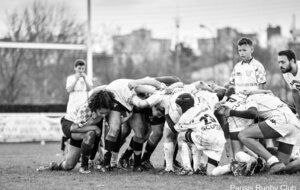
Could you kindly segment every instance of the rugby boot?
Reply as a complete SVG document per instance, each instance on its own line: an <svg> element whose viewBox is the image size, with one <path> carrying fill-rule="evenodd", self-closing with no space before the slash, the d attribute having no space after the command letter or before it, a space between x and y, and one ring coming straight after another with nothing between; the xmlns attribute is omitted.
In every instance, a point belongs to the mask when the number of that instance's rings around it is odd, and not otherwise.
<svg viewBox="0 0 300 190"><path fill-rule="evenodd" d="M197 168L195 172L194 173L194 174L201 175L206 175L206 172L207 168L202 162L200 166L198 167L200 168Z"/></svg>
<svg viewBox="0 0 300 190"><path fill-rule="evenodd" d="M268 173L269 174L279 174L284 171L285 167L285 164L281 162L275 162L277 163L273 163L270 167Z"/></svg>
<svg viewBox="0 0 300 190"><path fill-rule="evenodd" d="M245 175L248 176L252 176L254 174L255 168L256 168L258 163L257 164L257 159L253 158L252 156L251 159L247 164L246 171Z"/></svg>
<svg viewBox="0 0 300 190"><path fill-rule="evenodd" d="M126 170L130 168L130 166L129 159L123 158L121 157L119 160L118 165L120 168L125 169L126 169Z"/></svg>
<svg viewBox="0 0 300 190"><path fill-rule="evenodd" d="M154 167L150 160L146 160L141 163L141 164L143 168L147 171L155 169L154 168Z"/></svg>
<svg viewBox="0 0 300 190"><path fill-rule="evenodd" d="M59 164L55 163L57 162L52 162L50 163L48 164L50 165L42 166L36 169L36 171L40 172L41 171L50 171L57 170L55 169L59 167Z"/></svg>
<svg viewBox="0 0 300 190"><path fill-rule="evenodd" d="M174 170L168 170L164 169L158 173L160 174L158 175L171 175L175 174Z"/></svg>
<svg viewBox="0 0 300 190"><path fill-rule="evenodd" d="M264 159L260 157L258 157L257 160L257 165L255 169L254 170L254 174L259 173L265 171L266 167L266 163Z"/></svg>
<svg viewBox="0 0 300 190"><path fill-rule="evenodd" d="M134 172L143 172L144 170L142 166L140 165L136 166L134 166L132 170Z"/></svg>
<svg viewBox="0 0 300 190"><path fill-rule="evenodd" d="M185 176L189 176L194 174L193 169L189 168L183 168L175 174L178 174L176 175Z"/></svg>
<svg viewBox="0 0 300 190"><path fill-rule="evenodd" d="M88 166L81 166L79 169L79 173L83 174L87 174L92 172L91 171Z"/></svg>

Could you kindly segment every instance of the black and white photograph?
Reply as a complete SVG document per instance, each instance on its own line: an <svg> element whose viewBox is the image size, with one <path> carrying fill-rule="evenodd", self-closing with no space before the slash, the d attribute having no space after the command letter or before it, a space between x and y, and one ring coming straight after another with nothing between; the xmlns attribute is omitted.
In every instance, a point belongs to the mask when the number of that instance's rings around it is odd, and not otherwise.
<svg viewBox="0 0 300 190"><path fill-rule="evenodd" d="M1 0L0 13L0 190L9 190L151 190L300 190L300 0L153 0Z"/></svg>

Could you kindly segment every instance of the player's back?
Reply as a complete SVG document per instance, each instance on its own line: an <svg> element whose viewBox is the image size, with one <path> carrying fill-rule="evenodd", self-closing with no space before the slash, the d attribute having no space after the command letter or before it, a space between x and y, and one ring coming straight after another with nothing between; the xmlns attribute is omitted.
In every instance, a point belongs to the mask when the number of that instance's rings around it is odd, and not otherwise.
<svg viewBox="0 0 300 190"><path fill-rule="evenodd" d="M266 118L271 117L279 113L284 113L290 115L294 115L290 109L289 110L288 106L272 93L267 93L269 94L258 94L250 95L247 99L247 106L250 107L251 107L252 102L253 103L257 105L253 107L256 107L258 112L260 116Z"/></svg>
<svg viewBox="0 0 300 190"><path fill-rule="evenodd" d="M118 79L111 82L111 83L106 86L106 89L111 92L115 95L115 99L129 110L132 110L132 106L129 103L129 101L132 95L132 93L128 86L129 82L133 80L131 79Z"/></svg>
<svg viewBox="0 0 300 190"><path fill-rule="evenodd" d="M201 90L197 91L194 95L196 98L196 104L207 104L212 110L216 107L215 106L219 101L217 94L215 93L204 90Z"/></svg>

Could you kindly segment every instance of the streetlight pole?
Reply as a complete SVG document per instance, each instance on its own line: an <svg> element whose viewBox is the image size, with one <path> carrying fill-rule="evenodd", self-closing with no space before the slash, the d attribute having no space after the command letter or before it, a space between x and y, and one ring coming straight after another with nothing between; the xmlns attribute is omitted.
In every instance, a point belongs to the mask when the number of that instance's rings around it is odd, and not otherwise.
<svg viewBox="0 0 300 190"><path fill-rule="evenodd" d="M91 28L91 0L87 0L87 74L88 78L92 81L93 77L93 58L92 45Z"/></svg>

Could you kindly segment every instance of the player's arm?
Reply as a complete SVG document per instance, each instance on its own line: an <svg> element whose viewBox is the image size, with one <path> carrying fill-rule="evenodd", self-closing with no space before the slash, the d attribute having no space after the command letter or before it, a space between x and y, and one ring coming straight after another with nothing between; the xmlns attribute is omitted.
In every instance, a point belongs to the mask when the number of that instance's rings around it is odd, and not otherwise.
<svg viewBox="0 0 300 190"><path fill-rule="evenodd" d="M300 115L300 97L299 93L296 89L292 89L292 94L295 106L296 106L296 110L298 114L298 118Z"/></svg>
<svg viewBox="0 0 300 190"><path fill-rule="evenodd" d="M256 89L258 90L254 90L248 91L249 90L244 90L242 93L246 95L261 94L273 93L272 92L271 90L260 89Z"/></svg>
<svg viewBox="0 0 300 190"><path fill-rule="evenodd" d="M183 88L184 87L184 83L182 82L177 82L175 83L174 83L171 85L167 87L166 86L166 90L165 88L167 94L168 94L172 93L175 88Z"/></svg>
<svg viewBox="0 0 300 190"><path fill-rule="evenodd" d="M165 87L166 86L162 83L153 78L142 78L144 79L139 79L130 81L128 85L130 89L132 89L136 87L138 85L149 85L153 86L157 89L164 89Z"/></svg>
<svg viewBox="0 0 300 190"><path fill-rule="evenodd" d="M144 99L144 100L135 95L132 97L131 102L134 106L141 108L151 107L161 102L162 100L162 96L159 94L154 94L149 97L150 98Z"/></svg>
<svg viewBox="0 0 300 190"><path fill-rule="evenodd" d="M89 81L86 74L84 73L82 73L82 76L86 85L87 89L87 91L90 91L91 90L93 86L91 81Z"/></svg>
<svg viewBox="0 0 300 190"><path fill-rule="evenodd" d="M220 100L219 105L223 104L228 100L231 95L235 93L235 90L234 86L231 86L227 89L226 89L225 93L222 99Z"/></svg>
<svg viewBox="0 0 300 190"><path fill-rule="evenodd" d="M98 126L94 125L85 125L81 126L77 124L73 123L75 124L72 124L71 129L70 128L71 133L85 133L89 131L95 131L97 135L100 134L101 131Z"/></svg>
<svg viewBox="0 0 300 190"><path fill-rule="evenodd" d="M225 115L229 117L230 116L240 117L242 118L249 119L253 119L258 118L258 113L257 108L253 107L248 108L247 110L243 111L231 110L233 109L227 108L226 112L225 110Z"/></svg>
<svg viewBox="0 0 300 190"><path fill-rule="evenodd" d="M153 94L155 91L156 93L156 91L155 87L147 85L137 85L134 89L137 95L138 94L142 94L140 93L147 94Z"/></svg>
<svg viewBox="0 0 300 190"><path fill-rule="evenodd" d="M207 90L208 91L213 92L213 89L206 83L202 81L199 81L192 83L195 87L197 90Z"/></svg>
<svg viewBox="0 0 300 190"><path fill-rule="evenodd" d="M66 89L69 94L70 92L74 91L75 86L77 82L80 77L78 74L75 74L74 80L71 79L73 79L72 76L70 76L67 78L66 85Z"/></svg>

